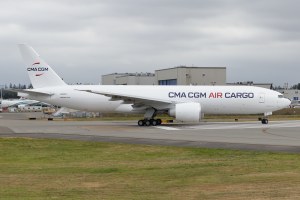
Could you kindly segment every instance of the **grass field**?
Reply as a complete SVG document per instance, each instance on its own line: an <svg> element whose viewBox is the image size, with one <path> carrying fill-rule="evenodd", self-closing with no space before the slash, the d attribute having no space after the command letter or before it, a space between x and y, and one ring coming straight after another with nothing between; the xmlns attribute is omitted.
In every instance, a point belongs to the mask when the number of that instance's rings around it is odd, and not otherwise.
<svg viewBox="0 0 300 200"><path fill-rule="evenodd" d="M196 148L168 147L138 145L118 144L94 142L88 142L61 140L0 138L0 199L142 199L300 199L300 154L271 153L265 152L206 149Z"/></svg>

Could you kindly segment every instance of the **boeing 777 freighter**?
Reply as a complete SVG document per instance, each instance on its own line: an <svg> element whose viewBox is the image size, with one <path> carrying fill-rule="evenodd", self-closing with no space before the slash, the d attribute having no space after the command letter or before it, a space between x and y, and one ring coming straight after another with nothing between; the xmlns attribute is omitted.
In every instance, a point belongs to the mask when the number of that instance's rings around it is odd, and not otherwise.
<svg viewBox="0 0 300 200"><path fill-rule="evenodd" d="M20 96L63 107L84 111L103 112L143 113L145 118L138 121L139 126L161 125L161 119L155 119L157 114L166 113L177 120L185 122L199 122L204 114L265 114L262 123L267 124L268 122L267 116L272 114L272 112L286 107L290 105L290 100L284 98L281 93L271 90L258 87L248 86L147 86L107 85L67 85L53 70L36 52L33 48L22 43L19 47L25 62L27 71L34 89L19 90L19 96Z"/></svg>

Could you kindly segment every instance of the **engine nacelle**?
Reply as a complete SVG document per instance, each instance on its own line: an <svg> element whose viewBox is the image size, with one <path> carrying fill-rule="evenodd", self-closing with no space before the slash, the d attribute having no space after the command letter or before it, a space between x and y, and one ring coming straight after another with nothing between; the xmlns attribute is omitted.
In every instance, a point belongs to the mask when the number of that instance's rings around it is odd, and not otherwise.
<svg viewBox="0 0 300 200"><path fill-rule="evenodd" d="M186 103L177 103L174 108L171 108L168 113L171 116L176 118L176 120L187 122L199 122L201 118L202 114L201 113L201 107L200 103L190 102Z"/></svg>

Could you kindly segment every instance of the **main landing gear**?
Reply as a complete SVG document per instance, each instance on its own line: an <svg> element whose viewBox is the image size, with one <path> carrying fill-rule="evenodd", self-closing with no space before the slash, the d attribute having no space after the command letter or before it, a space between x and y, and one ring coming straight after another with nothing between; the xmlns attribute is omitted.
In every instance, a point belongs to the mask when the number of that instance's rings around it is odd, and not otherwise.
<svg viewBox="0 0 300 200"><path fill-rule="evenodd" d="M139 120L138 123L139 126L156 126L161 124L162 122L162 120L160 119L142 119L144 120Z"/></svg>
<svg viewBox="0 0 300 200"><path fill-rule="evenodd" d="M138 125L141 126L156 126L161 124L162 122L162 120L160 119L154 119L155 115L156 117L156 113L157 111L153 108L149 108L148 110L147 108L145 115L144 114L144 119L138 121Z"/></svg>

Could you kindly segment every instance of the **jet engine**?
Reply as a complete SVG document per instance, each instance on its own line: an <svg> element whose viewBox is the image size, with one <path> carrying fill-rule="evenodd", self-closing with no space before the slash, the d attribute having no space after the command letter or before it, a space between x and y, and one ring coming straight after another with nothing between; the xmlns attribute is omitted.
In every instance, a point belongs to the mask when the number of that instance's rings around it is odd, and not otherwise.
<svg viewBox="0 0 300 200"><path fill-rule="evenodd" d="M176 119L177 120L187 122L199 122L201 118L202 114L201 113L201 107L200 103L190 102L186 103L179 103L175 104L175 106L168 111L169 116L175 117Z"/></svg>

